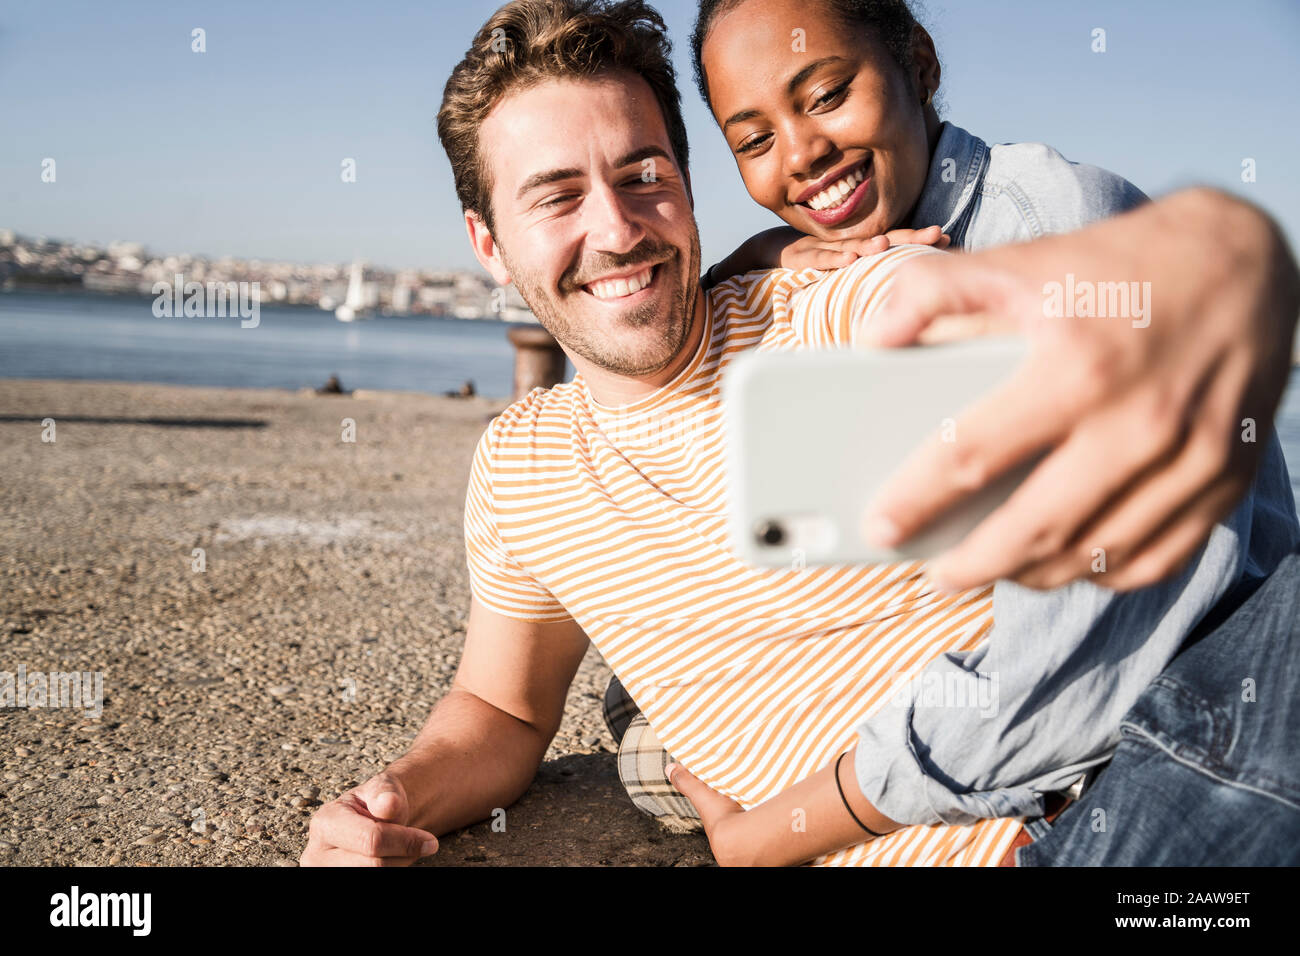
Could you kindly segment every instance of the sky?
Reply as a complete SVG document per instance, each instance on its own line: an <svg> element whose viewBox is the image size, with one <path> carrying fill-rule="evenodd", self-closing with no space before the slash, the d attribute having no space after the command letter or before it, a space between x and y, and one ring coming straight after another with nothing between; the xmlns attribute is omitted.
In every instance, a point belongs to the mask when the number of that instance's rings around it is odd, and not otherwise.
<svg viewBox="0 0 1300 956"><path fill-rule="evenodd" d="M449 168L433 124L445 79L495 2L356 3L172 2L75 3L45 0L4 6L0 21L0 229L79 241L137 240L156 252L315 262L365 261L395 268L478 268L467 243ZM1110 168L1154 197L1194 182L1216 185L1255 201L1281 222L1294 248L1300 233L1300 132L1297 90L1300 5L1293 0L1044 3L1039 0L934 0L914 6L934 37L943 67L941 115L991 143L1037 141L1058 148L1067 158ZM723 141L691 82L688 44L695 0L659 0L673 40L692 151L692 173L705 263L715 261L776 218L750 201ZM356 160L356 183L340 181L342 159ZM206 53L191 52L191 30L206 30ZM45 158L55 159L56 182L40 181ZM1095 28L1106 30L1106 52L1092 52ZM1242 161L1254 159L1256 182L1242 182Z"/></svg>

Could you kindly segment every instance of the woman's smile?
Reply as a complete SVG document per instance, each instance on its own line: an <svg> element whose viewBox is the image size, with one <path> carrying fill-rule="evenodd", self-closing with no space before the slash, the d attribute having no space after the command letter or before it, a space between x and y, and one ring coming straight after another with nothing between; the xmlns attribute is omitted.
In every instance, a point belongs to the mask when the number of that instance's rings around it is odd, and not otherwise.
<svg viewBox="0 0 1300 956"><path fill-rule="evenodd" d="M872 161L869 157L852 165L846 171L833 173L822 181L805 191L798 204L806 207L809 216L823 226L836 226L854 216L865 203L874 185Z"/></svg>

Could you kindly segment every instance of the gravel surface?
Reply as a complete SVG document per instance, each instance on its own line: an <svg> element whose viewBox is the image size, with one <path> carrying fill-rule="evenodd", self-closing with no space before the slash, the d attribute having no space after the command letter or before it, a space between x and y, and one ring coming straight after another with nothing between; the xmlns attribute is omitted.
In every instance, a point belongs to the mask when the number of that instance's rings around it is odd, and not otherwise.
<svg viewBox="0 0 1300 956"><path fill-rule="evenodd" d="M0 672L103 672L102 715L71 707L0 707L0 865L297 865L312 810L399 756L451 682L462 646L469 596L462 537L462 511L470 457L488 418L503 402L393 393L325 397L302 393L106 383L0 380L0 515ZM591 648L570 691L565 720L534 783L497 833L486 822L443 837L440 853L423 864L701 865L712 862L703 836L670 834L632 807L618 781L599 702L610 671ZM355 420L355 443L342 440L346 418ZM54 418L54 442L41 440L46 418Z"/></svg>

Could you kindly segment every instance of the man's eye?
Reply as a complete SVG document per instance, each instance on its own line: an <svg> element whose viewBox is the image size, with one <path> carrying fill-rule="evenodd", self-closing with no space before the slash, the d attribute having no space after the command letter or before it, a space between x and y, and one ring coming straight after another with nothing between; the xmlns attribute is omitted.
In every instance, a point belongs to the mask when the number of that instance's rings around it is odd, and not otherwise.
<svg viewBox="0 0 1300 956"><path fill-rule="evenodd" d="M575 198L575 194L561 194L539 203L539 207L544 208L557 206L570 201Z"/></svg>
<svg viewBox="0 0 1300 956"><path fill-rule="evenodd" d="M761 134L747 139L735 148L737 153L748 153L760 147L770 138L770 134Z"/></svg>

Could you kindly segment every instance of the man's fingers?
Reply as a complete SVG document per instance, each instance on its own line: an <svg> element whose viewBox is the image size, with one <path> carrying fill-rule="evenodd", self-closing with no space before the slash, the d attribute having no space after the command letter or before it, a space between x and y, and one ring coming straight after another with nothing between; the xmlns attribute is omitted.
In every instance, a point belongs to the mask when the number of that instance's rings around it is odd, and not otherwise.
<svg viewBox="0 0 1300 956"><path fill-rule="evenodd" d="M421 857L437 852L437 838L431 833L415 828L369 818L342 803L336 802L320 809L313 821L313 829L317 829L324 844L367 857Z"/></svg>
<svg viewBox="0 0 1300 956"><path fill-rule="evenodd" d="M325 867L347 867L372 868L409 866L418 861L419 857L368 857L336 847L330 847L319 851L307 865Z"/></svg>
<svg viewBox="0 0 1300 956"><path fill-rule="evenodd" d="M361 799L369 813L378 820L393 821L404 819L406 812L406 802L403 796L394 788L390 787L375 793L365 794L358 792L357 797Z"/></svg>
<svg viewBox="0 0 1300 956"><path fill-rule="evenodd" d="M1169 525L1166 530L1144 546L1112 573L1108 570L1104 585L1114 590L1127 591L1149 586L1180 570L1201 549L1215 525L1240 497L1240 489L1228 481L1213 489L1183 515Z"/></svg>
<svg viewBox="0 0 1300 956"><path fill-rule="evenodd" d="M962 542L929 567L934 581L950 588L974 587L1002 578L1013 578L1036 564L1058 558L1070 548L1085 549L1078 553L1090 555L1094 547L1106 547L1103 540L1079 540L1080 533L1144 474L1174 456L1183 435L1177 416L1160 425L1144 412L1144 400L1116 404L1094 415L1031 472L1005 503L974 529ZM1171 502L1177 508L1210 479L1205 474L1197 487L1185 489Z"/></svg>
<svg viewBox="0 0 1300 956"><path fill-rule="evenodd" d="M1015 579L1031 587L1052 587L1090 573L1099 585L1114 588L1143 587L1176 568L1176 563L1189 556L1187 541L1176 526L1182 524L1187 535L1207 534L1220 519L1229 514L1246 490L1253 467L1228 467L1234 459L1249 458L1258 445L1243 443L1234 424L1235 416L1221 410L1234 407L1235 383L1228 381L1208 400L1190 413L1197 428L1170 463L1127 491L1122 499L1112 503L1078 539L1072 551L1027 567ZM1156 578L1145 569L1156 566Z"/></svg>
<svg viewBox="0 0 1300 956"><path fill-rule="evenodd" d="M985 322L1006 331L1020 330L1027 321L1041 316L1042 304L1018 278L983 267L973 266L960 257L925 256L917 258L900 266L891 283L890 292L866 330L868 343L878 347L896 347L915 343L923 330L938 318L976 314L986 317Z"/></svg>
<svg viewBox="0 0 1300 956"><path fill-rule="evenodd" d="M1063 438L1070 425L1066 411L1051 393L1044 393L1037 364L1025 363L1007 380L958 416L951 433L930 435L871 499L864 514L863 536L878 547L890 547L906 539L954 504L987 485L1004 472Z"/></svg>
<svg viewBox="0 0 1300 956"><path fill-rule="evenodd" d="M1149 586L1168 577L1186 565L1202 546L1215 525L1240 497L1241 488L1230 482L1221 482L1208 489L1190 505L1177 510L1158 531L1139 542L1116 540L1114 546L1100 551L1079 546L1051 561L1043 562L1019 573L1011 579L1028 587L1046 589L1058 587L1077 579L1088 579L1099 586L1118 591L1127 591ZM1153 492L1145 485L1131 496L1132 501L1149 500ZM1088 531L1083 541L1103 540L1104 532Z"/></svg>

